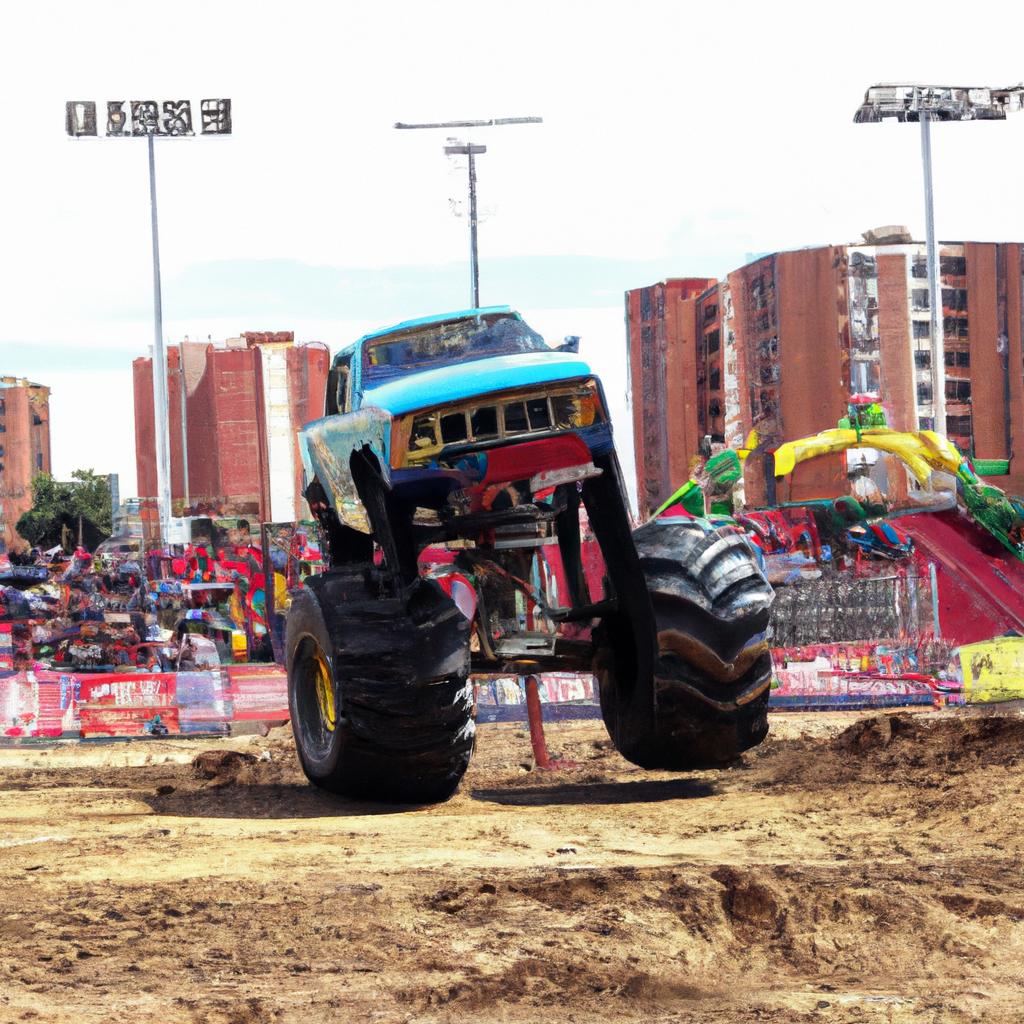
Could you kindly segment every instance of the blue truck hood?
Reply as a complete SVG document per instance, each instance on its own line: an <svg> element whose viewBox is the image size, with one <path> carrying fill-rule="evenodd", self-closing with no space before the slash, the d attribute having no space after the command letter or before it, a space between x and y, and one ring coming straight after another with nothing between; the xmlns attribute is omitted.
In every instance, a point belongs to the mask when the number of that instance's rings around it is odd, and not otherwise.
<svg viewBox="0 0 1024 1024"><path fill-rule="evenodd" d="M485 394L516 388L593 376L590 366L576 354L548 351L497 356L443 366L397 379L363 390L361 405L377 407L398 415L424 408L438 406Z"/></svg>

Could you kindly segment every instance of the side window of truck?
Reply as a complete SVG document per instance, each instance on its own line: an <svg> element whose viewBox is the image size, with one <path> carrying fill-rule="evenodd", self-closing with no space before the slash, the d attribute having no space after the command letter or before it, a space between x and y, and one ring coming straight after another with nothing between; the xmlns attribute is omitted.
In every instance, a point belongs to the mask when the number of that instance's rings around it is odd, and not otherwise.
<svg viewBox="0 0 1024 1024"><path fill-rule="evenodd" d="M328 415L348 412L349 406L349 388L351 361L351 354L334 365L330 372L328 380L326 410Z"/></svg>

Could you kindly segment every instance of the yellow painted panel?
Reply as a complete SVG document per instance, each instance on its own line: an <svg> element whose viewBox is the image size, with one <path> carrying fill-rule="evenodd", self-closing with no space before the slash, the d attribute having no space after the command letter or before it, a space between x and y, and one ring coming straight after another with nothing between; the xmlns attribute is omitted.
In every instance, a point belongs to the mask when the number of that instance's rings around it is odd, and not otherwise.
<svg viewBox="0 0 1024 1024"><path fill-rule="evenodd" d="M1024 699L1024 637L998 637L991 640L963 646L959 649L964 683L964 695L966 703L985 703L1020 699Z"/></svg>

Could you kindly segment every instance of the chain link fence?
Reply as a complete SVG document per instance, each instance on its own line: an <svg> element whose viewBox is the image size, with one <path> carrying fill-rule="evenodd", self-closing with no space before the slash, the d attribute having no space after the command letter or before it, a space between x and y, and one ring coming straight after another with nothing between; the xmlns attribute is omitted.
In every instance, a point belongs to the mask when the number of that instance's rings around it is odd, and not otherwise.
<svg viewBox="0 0 1024 1024"><path fill-rule="evenodd" d="M774 647L799 647L813 644L875 640L882 638L918 639L932 632L932 603L930 577L904 574L859 578L845 574L833 573L814 580L777 588L770 642Z"/></svg>

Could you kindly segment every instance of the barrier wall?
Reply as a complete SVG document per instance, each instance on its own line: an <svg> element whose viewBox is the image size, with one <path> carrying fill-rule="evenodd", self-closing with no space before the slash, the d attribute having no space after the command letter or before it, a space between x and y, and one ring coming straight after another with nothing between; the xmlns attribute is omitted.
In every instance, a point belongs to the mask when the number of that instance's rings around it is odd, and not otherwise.
<svg viewBox="0 0 1024 1024"><path fill-rule="evenodd" d="M286 673L272 665L239 665L208 671L173 673L59 673L44 670L0 673L0 739L33 738L226 734L234 721L282 721L288 719Z"/></svg>
<svg viewBox="0 0 1024 1024"><path fill-rule="evenodd" d="M595 682L593 676L568 673L547 673L536 676L545 721L600 718L600 709ZM474 677L478 722L527 721L527 714L524 689L521 678L516 676Z"/></svg>
<svg viewBox="0 0 1024 1024"><path fill-rule="evenodd" d="M822 644L804 648L773 649L773 679L768 708L806 710L921 705L931 705L944 699L933 677L921 671L935 659L948 658L948 648L944 645L937 651L935 642L920 645L892 643L862 644Z"/></svg>

